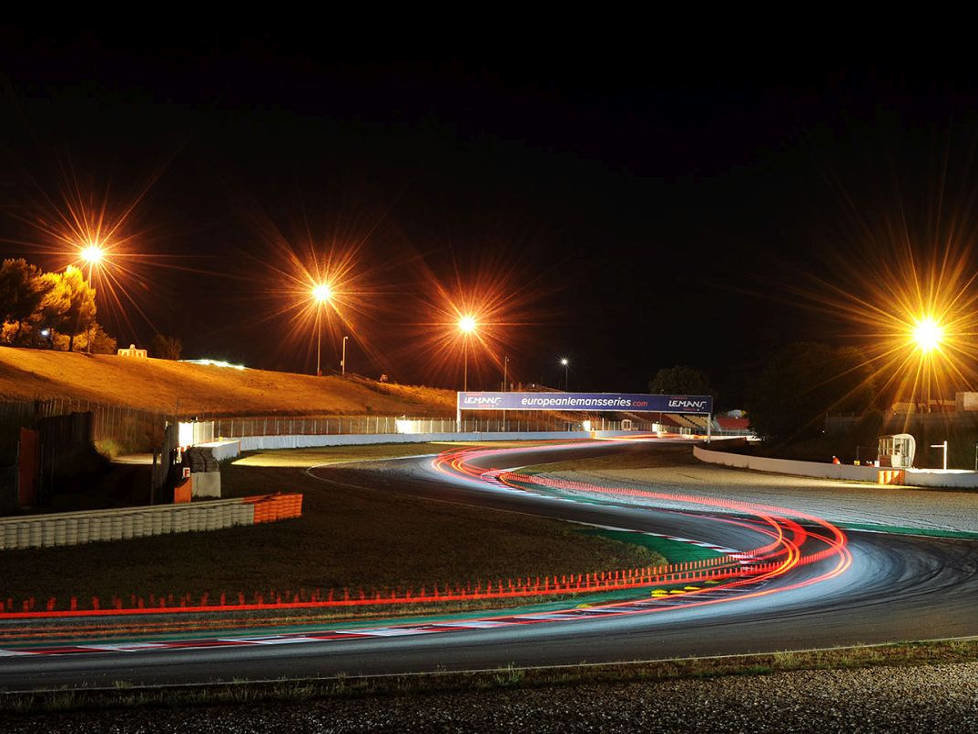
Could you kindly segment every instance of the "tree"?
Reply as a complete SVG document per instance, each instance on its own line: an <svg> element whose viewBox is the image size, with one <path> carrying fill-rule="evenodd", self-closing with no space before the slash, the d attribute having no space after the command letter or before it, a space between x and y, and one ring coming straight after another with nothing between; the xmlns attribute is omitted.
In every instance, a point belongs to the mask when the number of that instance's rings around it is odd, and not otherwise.
<svg viewBox="0 0 978 734"><path fill-rule="evenodd" d="M64 273L46 273L40 278L48 288L40 304L40 320L42 325L69 336L68 351L73 351L76 336L88 330L94 323L96 314L95 301L95 291L85 279L81 270L73 266L68 266Z"/></svg>
<svg viewBox="0 0 978 734"><path fill-rule="evenodd" d="M700 395L710 395L714 394L707 377L703 371L687 366L677 366L659 369L656 374L649 382L649 392L655 394Z"/></svg>
<svg viewBox="0 0 978 734"><path fill-rule="evenodd" d="M151 353L154 357L162 359L179 360L182 353L182 342L177 338L156 333L151 341L150 349Z"/></svg>
<svg viewBox="0 0 978 734"><path fill-rule="evenodd" d="M10 322L16 325L9 337L13 343L19 341L23 325L35 315L48 289L48 284L42 277L40 270L36 266L29 264L22 259L5 259L0 267L0 317L0 322Z"/></svg>
<svg viewBox="0 0 978 734"><path fill-rule="evenodd" d="M861 413L871 406L875 393L872 373L857 350L850 347L835 348L815 343L796 343L788 346L776 353L748 387L747 406L752 428L760 435L779 440L811 438L821 432L826 414L833 412Z"/></svg>
<svg viewBox="0 0 978 734"><path fill-rule="evenodd" d="M105 332L101 324L93 321L93 326L77 335L73 345L80 351L90 351L95 354L115 354L117 350L117 340ZM57 333L54 338L55 348L65 349L68 347L69 337ZM87 349L89 338L91 338L91 350Z"/></svg>

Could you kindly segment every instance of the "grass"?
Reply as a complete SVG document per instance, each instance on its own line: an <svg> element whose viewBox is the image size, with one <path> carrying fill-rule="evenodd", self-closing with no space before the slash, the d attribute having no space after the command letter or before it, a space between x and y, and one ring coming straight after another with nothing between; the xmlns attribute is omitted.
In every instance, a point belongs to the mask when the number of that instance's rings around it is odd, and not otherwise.
<svg viewBox="0 0 978 734"><path fill-rule="evenodd" d="M670 467L697 464L688 445L666 446L659 444L643 444L638 443L623 448L620 444L614 444L615 450L604 455L539 464L525 467L522 471L533 473L545 472L549 473L571 471L595 471L625 469L640 469L658 467Z"/></svg>
<svg viewBox="0 0 978 734"><path fill-rule="evenodd" d="M321 483L294 468L228 466L222 472L224 496L242 496L280 491L299 491L305 495L302 518L258 526L69 547L0 552L0 575L3 597L78 598L163 594L231 594L319 587L377 590L503 579L510 577L579 573L662 563L662 557L641 546L585 535L569 524L510 513L419 499L395 493L382 470L371 475L375 486L363 489Z"/></svg>
<svg viewBox="0 0 978 734"><path fill-rule="evenodd" d="M291 467L308 467L381 460L421 455L435 454L454 448L483 447L502 448L540 445L541 441L524 440L520 441L463 441L339 446L295 449L265 450L247 453L231 463L241 466Z"/></svg>
<svg viewBox="0 0 978 734"><path fill-rule="evenodd" d="M683 543L665 538L633 532L596 529L584 533L640 545L667 558L672 562L689 562L707 559L715 558L724 554L716 550L687 543Z"/></svg>
<svg viewBox="0 0 978 734"><path fill-rule="evenodd" d="M447 390L382 383L360 378L323 377L250 369L241 371L222 367L189 364L170 360L141 359L7 347L0 347L0 395L6 400L29 400L41 396L68 397L159 412L242 415L306 414L357 415L366 414L424 416L453 416L455 412L455 393Z"/></svg>
<svg viewBox="0 0 978 734"><path fill-rule="evenodd" d="M401 444L379 444L356 446L342 446L318 448L271 450L249 452L240 458L231 462L235 466L260 467L309 467L387 459L436 453L446 449L444 445L439 446L429 443L405 443Z"/></svg>
<svg viewBox="0 0 978 734"><path fill-rule="evenodd" d="M903 667L978 662L978 639L898 643L819 650L644 662L534 668L523 668L511 665L494 670L475 672L440 672L424 674L369 677L337 676L331 678L200 684L159 688L134 686L121 679L102 689L62 689L33 692L7 692L0 695L0 712L25 715L51 711L63 712L112 707L167 707L253 704L263 702L309 703L333 699L402 696L423 696L435 693L454 693L476 695L488 690L609 685L628 683L650 683L686 679L717 679L721 684L724 677L768 675L799 670L842 670L884 666Z"/></svg>

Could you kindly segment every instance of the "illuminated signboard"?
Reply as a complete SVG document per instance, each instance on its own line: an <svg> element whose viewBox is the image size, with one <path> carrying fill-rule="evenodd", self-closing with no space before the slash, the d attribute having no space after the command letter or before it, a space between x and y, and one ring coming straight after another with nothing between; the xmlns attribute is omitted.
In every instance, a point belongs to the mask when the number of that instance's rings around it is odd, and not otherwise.
<svg viewBox="0 0 978 734"><path fill-rule="evenodd" d="M610 393L517 392L458 392L457 397L458 410L582 411L597 412L655 412L679 414L713 414L712 396L690 395L661 395Z"/></svg>

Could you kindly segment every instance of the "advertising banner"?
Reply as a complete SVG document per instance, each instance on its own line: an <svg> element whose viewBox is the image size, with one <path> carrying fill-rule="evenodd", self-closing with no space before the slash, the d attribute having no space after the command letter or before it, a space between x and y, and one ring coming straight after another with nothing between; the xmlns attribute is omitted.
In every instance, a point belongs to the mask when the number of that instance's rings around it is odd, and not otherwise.
<svg viewBox="0 0 978 734"><path fill-rule="evenodd" d="M457 392L457 406L459 410L577 411L600 412L644 412L712 414L712 396L682 395L660 395L613 393L516 392Z"/></svg>

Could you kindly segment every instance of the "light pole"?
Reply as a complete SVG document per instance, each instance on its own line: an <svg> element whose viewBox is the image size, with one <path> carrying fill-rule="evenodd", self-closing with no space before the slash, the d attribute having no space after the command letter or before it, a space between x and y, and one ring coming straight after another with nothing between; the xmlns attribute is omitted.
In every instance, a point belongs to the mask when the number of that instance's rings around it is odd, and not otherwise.
<svg viewBox="0 0 978 734"><path fill-rule="evenodd" d="M569 360L566 358L561 358L560 363L564 368L565 374L565 392L568 391L568 387L569 381L568 377L569 373Z"/></svg>
<svg viewBox="0 0 978 734"><path fill-rule="evenodd" d="M321 376L321 348L322 312L324 304L329 302L332 294L330 286L325 283L321 283L313 287L312 291L312 295L317 304L316 324L317 332L317 376Z"/></svg>
<svg viewBox="0 0 978 734"><path fill-rule="evenodd" d="M104 256L104 251L98 244L90 243L81 250L81 257L88 265L88 281L89 285L94 291L93 276L94 267L101 262ZM86 347L87 353L91 354L92 350L92 335L93 325L90 325L88 330ZM81 314L80 309L79 312L79 321ZM93 304L94 302L94 292L93 294Z"/></svg>
<svg viewBox="0 0 978 734"><path fill-rule="evenodd" d="M342 340L342 347L341 370L341 374L345 377L346 357L346 343L350 336L344 336Z"/></svg>
<svg viewBox="0 0 978 734"><path fill-rule="evenodd" d="M470 315L463 315L459 320L458 327L462 334L463 338L463 363L464 367L463 378L463 392L467 392L467 348L469 335L475 331L477 325L474 317Z"/></svg>
<svg viewBox="0 0 978 734"><path fill-rule="evenodd" d="M504 355L503 389L503 392L508 392L508 367L509 357ZM502 419L503 426L502 426L504 433L507 429L506 418L506 411L505 408L502 412Z"/></svg>
<svg viewBox="0 0 978 734"><path fill-rule="evenodd" d="M940 345L945 335L944 327L934 318L929 315L916 321L911 333L912 339L921 354L921 360L929 360L933 353L940 350ZM931 396L932 364L928 361L924 376L926 383L926 412L931 413Z"/></svg>
<svg viewBox="0 0 978 734"><path fill-rule="evenodd" d="M943 451L943 458L942 467L945 472L947 469L947 464L948 442L946 439L943 443L939 444L935 444L930 446L932 448L941 448Z"/></svg>

